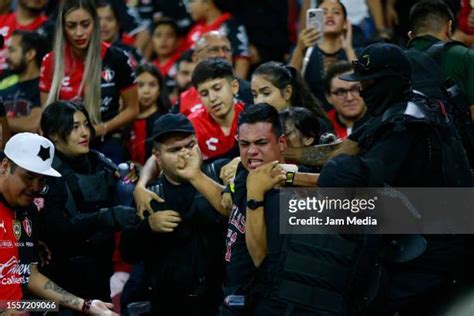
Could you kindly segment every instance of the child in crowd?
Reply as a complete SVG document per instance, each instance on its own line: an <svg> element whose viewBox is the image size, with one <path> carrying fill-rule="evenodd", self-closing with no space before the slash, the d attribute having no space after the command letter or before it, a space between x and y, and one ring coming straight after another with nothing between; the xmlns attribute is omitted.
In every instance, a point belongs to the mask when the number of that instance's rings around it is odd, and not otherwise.
<svg viewBox="0 0 474 316"><path fill-rule="evenodd" d="M171 105L168 96L168 91L164 83L164 79L156 67L151 64L143 64L138 66L135 73L137 78L139 107L140 111L138 117L134 122L128 134L128 148L131 160L138 166L142 166L145 162L147 157L151 156L152 142L149 138L153 128L154 122L163 114L167 113Z"/></svg>
<svg viewBox="0 0 474 316"><path fill-rule="evenodd" d="M153 61L152 62L158 69L165 79L165 81L168 91L172 91L175 85L175 78L177 70L176 67L177 60L181 57L181 53L178 49L179 38L178 33L178 27L174 21L174 20L167 18L162 18L154 24L152 34Z"/></svg>
<svg viewBox="0 0 474 316"><path fill-rule="evenodd" d="M200 39L203 34L213 31L220 31L224 33L231 42L234 67L236 78L246 79L248 75L250 64L250 57L248 37L245 26L236 21L230 13L230 6L229 1L215 0L189 0L189 11L192 18L196 23L189 32L182 46L183 50L194 48L196 41Z"/></svg>
<svg viewBox="0 0 474 316"><path fill-rule="evenodd" d="M227 60L220 58L209 58L199 63L194 70L192 77L192 82L199 94L201 101L204 106L204 110L192 113L189 118L194 127L196 136L204 159L227 158L232 158L238 155L238 149L236 145L235 138L237 128L237 124L240 113L245 107L244 103L235 100L235 96L239 89L239 81L235 79L231 65Z"/></svg>

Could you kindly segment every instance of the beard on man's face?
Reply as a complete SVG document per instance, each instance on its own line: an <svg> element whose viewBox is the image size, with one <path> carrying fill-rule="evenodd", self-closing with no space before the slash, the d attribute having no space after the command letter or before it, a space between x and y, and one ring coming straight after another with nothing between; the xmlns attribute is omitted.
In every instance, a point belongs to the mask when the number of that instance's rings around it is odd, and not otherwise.
<svg viewBox="0 0 474 316"><path fill-rule="evenodd" d="M28 0L21 0L19 2L18 0L18 5L34 14L34 15L38 15L41 13L42 13L46 6L46 4L45 4L40 7L39 7L36 5L30 5Z"/></svg>
<svg viewBox="0 0 474 316"><path fill-rule="evenodd" d="M9 69L11 73L16 74L20 74L24 72L26 70L27 66L25 58L22 58L22 59L19 64L14 64L7 58L6 63L7 61L8 66L8 70Z"/></svg>

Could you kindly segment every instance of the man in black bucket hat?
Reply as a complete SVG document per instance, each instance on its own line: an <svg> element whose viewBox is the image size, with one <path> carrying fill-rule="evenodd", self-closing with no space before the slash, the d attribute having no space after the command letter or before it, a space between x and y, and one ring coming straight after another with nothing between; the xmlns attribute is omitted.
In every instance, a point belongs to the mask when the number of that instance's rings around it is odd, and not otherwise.
<svg viewBox="0 0 474 316"><path fill-rule="evenodd" d="M372 117L365 125L352 133L348 139L357 142L360 150L358 154L351 159L344 159L345 163L354 164L354 168L346 165L340 168L333 166L343 160L337 158L323 166L318 184L322 187L338 186L338 179L344 178L344 186L361 186L426 187L471 186L471 180L466 154L442 103L436 100L432 100L413 92L410 81L411 73L410 61L402 49L395 45L384 43L376 43L367 47L361 52L359 60L353 61L354 73L342 75L340 79L348 81L361 81L361 94ZM418 315L430 313L433 306L432 298L447 293L457 272L462 273L467 246L464 237L450 236L441 238L426 235L427 247L424 253L405 263L391 263L387 265L388 279L375 301L365 315L391 315L395 312L409 312ZM351 170L347 177L341 174L345 170Z"/></svg>

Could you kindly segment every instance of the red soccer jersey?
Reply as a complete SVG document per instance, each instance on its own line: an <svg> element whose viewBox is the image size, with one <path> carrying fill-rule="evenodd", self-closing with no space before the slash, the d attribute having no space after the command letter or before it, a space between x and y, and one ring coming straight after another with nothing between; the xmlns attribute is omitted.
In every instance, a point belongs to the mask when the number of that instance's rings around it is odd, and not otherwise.
<svg viewBox="0 0 474 316"><path fill-rule="evenodd" d="M101 46L102 67L100 93L101 91L100 109L102 120L107 121L113 118L119 113L120 105L120 93L130 88L135 87L135 77L134 72L135 62L133 58L128 54L122 50L103 42ZM65 60L64 75L60 89L60 93L59 98L64 100L81 101L85 92L79 90L85 67L84 62L76 57L66 45L65 54ZM53 79L54 69L54 53L52 52L44 57L40 73L40 82L39 87L41 92L49 93ZM87 90L87 81L84 86Z"/></svg>
<svg viewBox="0 0 474 316"><path fill-rule="evenodd" d="M341 123L337 117L337 113L335 109L333 109L328 112L328 117L330 122L331 122L337 137L341 139L345 139L351 132L353 128L348 128L343 124Z"/></svg>
<svg viewBox="0 0 474 316"><path fill-rule="evenodd" d="M155 59L152 63L158 68L162 76L165 77L167 76L171 78L175 78L177 70L176 67L176 62L181 56L180 52L176 52L166 63L162 64L160 63L159 59Z"/></svg>
<svg viewBox="0 0 474 316"><path fill-rule="evenodd" d="M32 222L26 212L18 211L13 211L4 200L3 196L0 196L0 300L21 300L23 297L23 287L27 286L31 271L31 263L37 263L36 250L32 239L33 227Z"/></svg>
<svg viewBox="0 0 474 316"><path fill-rule="evenodd" d="M65 100L69 100L82 99L83 95L83 91L79 91L85 68L84 61L76 57L68 46L65 47L65 73L61 87L59 98ZM46 92L47 94L50 90L54 72L54 53L50 52L44 57L41 69L39 88L41 92ZM103 58L110 45L104 42L102 44L101 58Z"/></svg>
<svg viewBox="0 0 474 316"><path fill-rule="evenodd" d="M213 158L224 154L230 151L235 145L235 137L237 130L237 125L240 114L245 107L243 103L237 102L239 103L234 104L235 113L229 135L224 134L220 126L212 117L204 107L204 111L196 112L189 116L189 118L195 130L195 134L204 159Z"/></svg>
<svg viewBox="0 0 474 316"><path fill-rule="evenodd" d="M217 18L212 24L207 25L205 21L201 21L195 24L188 33L181 47L180 51L185 51L194 47L194 45L199 38L204 34L213 31L219 30L223 23L231 19L232 15L229 13L224 13Z"/></svg>
<svg viewBox="0 0 474 316"><path fill-rule="evenodd" d="M196 88L194 87L190 87L189 89L181 93L180 98L180 111L183 115L188 116L196 112L200 112L204 110L204 107L201 102L199 94Z"/></svg>
<svg viewBox="0 0 474 316"><path fill-rule="evenodd" d="M7 13L9 14L0 15L0 34L4 37L5 43L7 42L14 30L34 31L40 28L47 20L47 16L43 15L38 16L35 20L30 23L26 25L20 25L17 20L16 13ZM5 69L8 67L6 63L6 56L7 50L5 44L4 47L0 49L0 65L1 69Z"/></svg>

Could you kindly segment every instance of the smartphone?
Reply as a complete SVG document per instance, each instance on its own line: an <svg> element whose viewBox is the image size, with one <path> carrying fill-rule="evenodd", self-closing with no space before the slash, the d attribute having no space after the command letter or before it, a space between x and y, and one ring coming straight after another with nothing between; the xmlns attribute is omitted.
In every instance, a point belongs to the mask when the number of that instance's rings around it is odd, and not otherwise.
<svg viewBox="0 0 474 316"><path fill-rule="evenodd" d="M323 30L324 20L324 14L323 9L319 8L311 8L313 9L308 9L306 13L306 28L310 28L310 27L314 28L321 33L321 35L317 43L319 44L322 42L323 38L322 34Z"/></svg>

